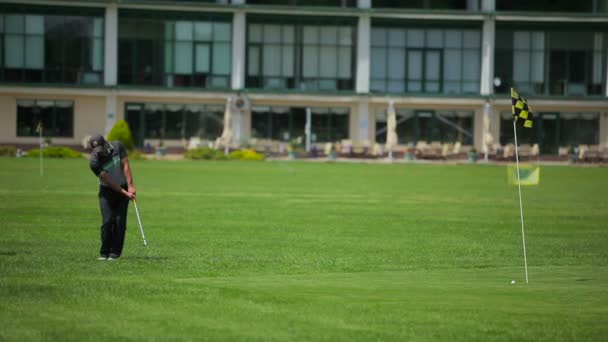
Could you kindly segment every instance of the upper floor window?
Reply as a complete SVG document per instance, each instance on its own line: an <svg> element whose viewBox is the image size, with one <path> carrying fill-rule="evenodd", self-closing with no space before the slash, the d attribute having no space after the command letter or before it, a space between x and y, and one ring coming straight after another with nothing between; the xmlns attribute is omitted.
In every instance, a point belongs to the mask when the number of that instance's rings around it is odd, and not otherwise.
<svg viewBox="0 0 608 342"><path fill-rule="evenodd" d="M178 87L228 88L230 84L231 66L231 24L224 17L222 21L211 17L197 19L187 18L165 19L152 16L144 17L136 17L134 13L121 13L119 20L119 55L118 78L120 84L133 84Z"/></svg>
<svg viewBox="0 0 608 342"><path fill-rule="evenodd" d="M496 9L500 11L526 11L549 12L582 12L605 13L608 9L608 4L606 1L586 0L579 0L575 1L569 0L546 0L524 1L500 0L496 0Z"/></svg>
<svg viewBox="0 0 608 342"><path fill-rule="evenodd" d="M20 13L0 15L0 80L8 82L58 83L75 84L103 84L103 18L92 16L27 13L28 8L20 8Z"/></svg>
<svg viewBox="0 0 608 342"><path fill-rule="evenodd" d="M514 86L522 93L545 95L559 95L578 96L603 95L606 72L606 34L602 32L583 31L545 30L510 30L505 28L497 30L495 66L495 90L499 93L508 93L510 87Z"/></svg>
<svg viewBox="0 0 608 342"><path fill-rule="evenodd" d="M248 0L246 4L265 5L276 5L299 6L322 6L345 7L357 7L357 0Z"/></svg>
<svg viewBox="0 0 608 342"><path fill-rule="evenodd" d="M397 8L420 9L456 9L461 10L472 9L477 10L478 0L410 0L406 1L400 0L372 0L372 6L375 8ZM476 6L471 9L470 6ZM469 8L466 6L469 5Z"/></svg>
<svg viewBox="0 0 608 342"><path fill-rule="evenodd" d="M475 94L479 93L481 58L481 31L476 29L437 29L373 27L371 37L371 53L370 88L372 92L382 92L397 93L412 92L416 93Z"/></svg>
<svg viewBox="0 0 608 342"><path fill-rule="evenodd" d="M248 27L247 73L246 86L252 88L293 89L319 91L354 90L354 78L355 28L350 25L275 24L252 23Z"/></svg>

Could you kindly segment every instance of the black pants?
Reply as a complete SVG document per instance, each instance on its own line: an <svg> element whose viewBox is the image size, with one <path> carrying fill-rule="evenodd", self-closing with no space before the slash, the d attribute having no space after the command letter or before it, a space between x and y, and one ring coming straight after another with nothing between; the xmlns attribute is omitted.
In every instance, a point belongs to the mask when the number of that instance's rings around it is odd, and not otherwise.
<svg viewBox="0 0 608 342"><path fill-rule="evenodd" d="M129 199L123 195L114 191L110 187L100 186L99 197L100 208L102 217L101 234L101 245L100 254L103 255L115 254L116 256L120 256L122 252L125 237L128 207L129 203ZM122 187L126 189L127 186Z"/></svg>

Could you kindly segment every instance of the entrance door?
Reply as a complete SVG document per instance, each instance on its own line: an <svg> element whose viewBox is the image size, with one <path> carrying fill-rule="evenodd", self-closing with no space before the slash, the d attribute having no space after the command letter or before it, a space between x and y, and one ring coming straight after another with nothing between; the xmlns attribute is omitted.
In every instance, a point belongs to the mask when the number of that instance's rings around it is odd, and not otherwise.
<svg viewBox="0 0 608 342"><path fill-rule="evenodd" d="M557 154L559 145L559 113L540 113L540 118L538 128L539 145L541 154Z"/></svg>

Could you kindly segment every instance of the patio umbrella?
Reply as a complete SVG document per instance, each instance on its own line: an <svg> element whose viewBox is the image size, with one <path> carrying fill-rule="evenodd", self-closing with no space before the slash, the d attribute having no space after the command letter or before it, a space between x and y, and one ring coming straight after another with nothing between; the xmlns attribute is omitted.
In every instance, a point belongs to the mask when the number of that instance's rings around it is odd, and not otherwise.
<svg viewBox="0 0 608 342"><path fill-rule="evenodd" d="M392 153L393 148L398 144L398 136L396 130L397 126L396 115L395 109L393 101L390 101L387 113L387 130L386 143L386 147L388 150L390 160L393 158Z"/></svg>

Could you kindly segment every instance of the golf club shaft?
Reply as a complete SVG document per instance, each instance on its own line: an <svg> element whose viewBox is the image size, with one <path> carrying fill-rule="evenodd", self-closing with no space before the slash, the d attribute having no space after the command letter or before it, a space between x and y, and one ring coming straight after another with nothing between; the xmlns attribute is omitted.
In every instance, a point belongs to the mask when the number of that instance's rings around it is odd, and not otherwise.
<svg viewBox="0 0 608 342"><path fill-rule="evenodd" d="M147 242L145 237L143 228L140 217L136 201L134 200L133 200L137 218L142 237L144 244L144 246L147 246Z"/></svg>

